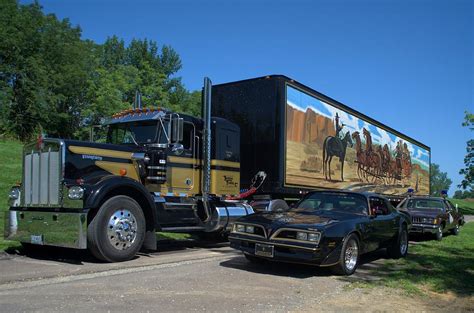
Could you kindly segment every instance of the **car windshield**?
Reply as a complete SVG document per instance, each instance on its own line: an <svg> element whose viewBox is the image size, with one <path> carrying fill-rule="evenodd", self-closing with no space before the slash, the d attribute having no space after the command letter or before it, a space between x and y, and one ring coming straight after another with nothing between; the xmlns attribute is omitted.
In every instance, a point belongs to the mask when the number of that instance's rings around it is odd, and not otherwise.
<svg viewBox="0 0 474 313"><path fill-rule="evenodd" d="M440 209L440 210L444 208L443 202L441 200L433 199L409 199L407 203L407 208L414 209Z"/></svg>
<svg viewBox="0 0 474 313"><path fill-rule="evenodd" d="M367 201L365 197L361 195L354 194L336 193L315 193L310 195L304 199L298 204L294 210L315 211L340 211L358 214L367 214L368 210Z"/></svg>
<svg viewBox="0 0 474 313"><path fill-rule="evenodd" d="M107 143L118 144L139 144L162 143L167 143L167 138L164 131L162 125L157 121L149 121L145 122L141 121L142 122L123 123L110 125L108 130L107 139Z"/></svg>

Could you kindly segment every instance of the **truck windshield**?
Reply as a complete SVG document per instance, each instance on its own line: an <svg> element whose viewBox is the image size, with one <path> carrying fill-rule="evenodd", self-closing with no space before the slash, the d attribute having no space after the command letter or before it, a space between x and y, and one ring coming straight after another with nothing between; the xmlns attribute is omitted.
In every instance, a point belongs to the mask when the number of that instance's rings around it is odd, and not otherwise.
<svg viewBox="0 0 474 313"><path fill-rule="evenodd" d="M161 123L155 121L138 122L114 124L110 125L107 134L107 143L118 144L134 144L167 143L168 141ZM167 123L166 121L165 126L166 128Z"/></svg>
<svg viewBox="0 0 474 313"><path fill-rule="evenodd" d="M414 209L438 209L443 210L444 206L441 200L431 199L410 199L407 204L407 208Z"/></svg>
<svg viewBox="0 0 474 313"><path fill-rule="evenodd" d="M294 210L313 211L341 211L350 213L361 214L368 214L368 207L366 198L362 196L354 194L334 193L314 193L301 201Z"/></svg>

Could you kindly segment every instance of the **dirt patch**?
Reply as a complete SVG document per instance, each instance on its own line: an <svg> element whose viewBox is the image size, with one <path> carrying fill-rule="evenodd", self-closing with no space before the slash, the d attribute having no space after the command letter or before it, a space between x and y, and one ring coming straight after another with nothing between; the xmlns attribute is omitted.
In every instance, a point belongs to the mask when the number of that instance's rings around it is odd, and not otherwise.
<svg viewBox="0 0 474 313"><path fill-rule="evenodd" d="M327 297L309 305L300 312L315 312L319 311L332 312L474 312L474 296L466 297L459 297L449 293L441 294L430 292L423 296L417 295L409 295L404 292L389 288L383 287L381 288L355 288L332 294Z"/></svg>

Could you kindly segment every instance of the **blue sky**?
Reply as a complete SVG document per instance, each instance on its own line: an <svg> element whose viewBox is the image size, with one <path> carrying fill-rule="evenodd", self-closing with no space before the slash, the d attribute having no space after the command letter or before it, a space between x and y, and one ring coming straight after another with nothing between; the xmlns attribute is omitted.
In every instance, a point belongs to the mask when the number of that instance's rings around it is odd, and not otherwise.
<svg viewBox="0 0 474 313"><path fill-rule="evenodd" d="M451 193L462 178L457 173L463 165L466 142L473 134L461 126L465 110L474 110L474 1L468 0L365 0L251 1L142 1L42 0L43 9L82 27L84 37L100 43L114 34L128 41L134 38L148 38L174 47L182 57L183 67L179 74L189 89L200 89L203 76L210 76L215 84L270 74L284 74L295 79L428 145L432 150L432 162L438 163L454 181Z"/></svg>

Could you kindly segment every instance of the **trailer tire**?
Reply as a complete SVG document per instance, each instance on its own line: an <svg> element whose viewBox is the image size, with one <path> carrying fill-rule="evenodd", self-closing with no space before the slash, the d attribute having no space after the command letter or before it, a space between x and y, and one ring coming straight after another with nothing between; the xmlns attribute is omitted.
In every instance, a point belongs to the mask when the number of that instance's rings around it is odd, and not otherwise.
<svg viewBox="0 0 474 313"><path fill-rule="evenodd" d="M268 206L268 211L282 212L290 210L288 205L284 200L280 199L274 199L276 200L271 200Z"/></svg>
<svg viewBox="0 0 474 313"><path fill-rule="evenodd" d="M91 221L87 230L88 248L95 257L106 262L117 262L126 261L132 259L140 249L143 243L145 235L145 219L144 214L139 204L132 198L125 196L114 196L103 203L96 214Z"/></svg>

